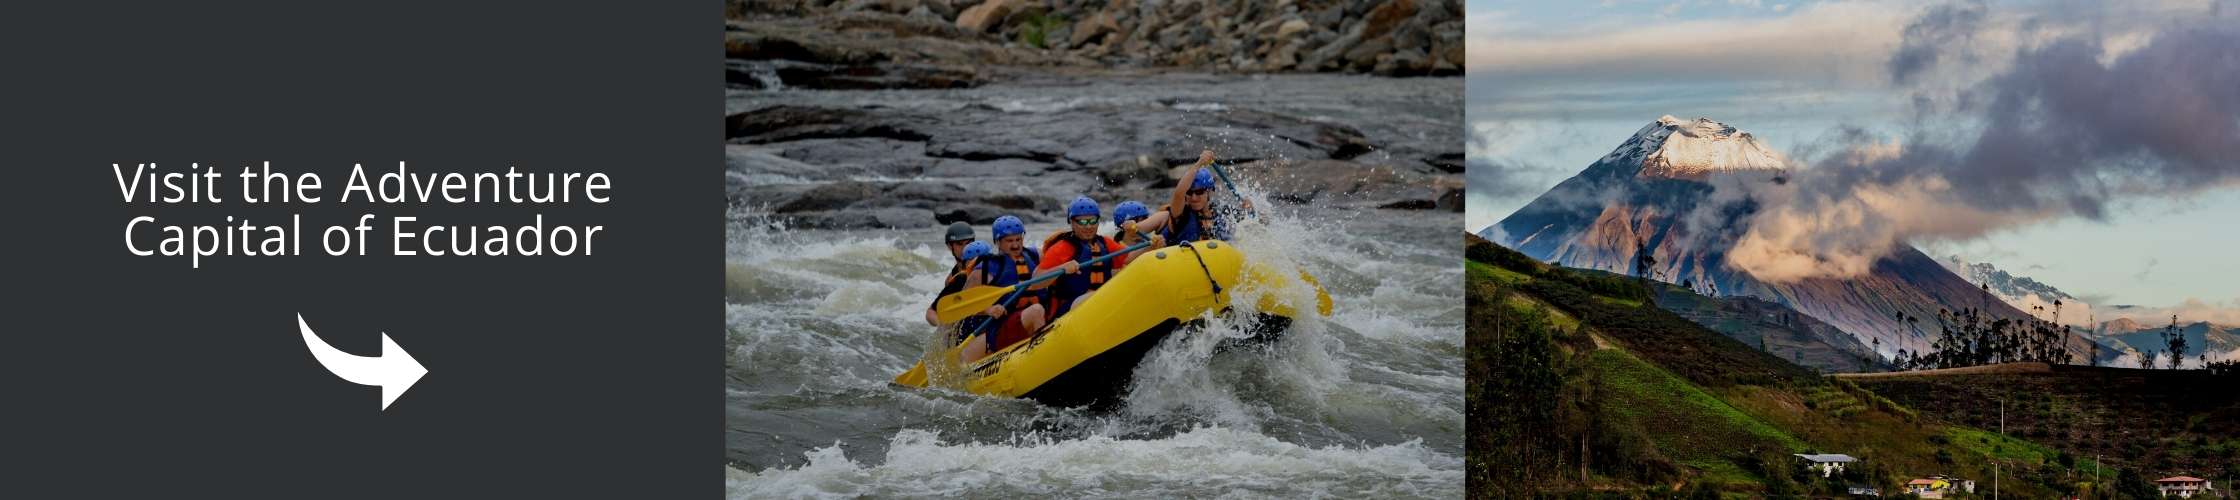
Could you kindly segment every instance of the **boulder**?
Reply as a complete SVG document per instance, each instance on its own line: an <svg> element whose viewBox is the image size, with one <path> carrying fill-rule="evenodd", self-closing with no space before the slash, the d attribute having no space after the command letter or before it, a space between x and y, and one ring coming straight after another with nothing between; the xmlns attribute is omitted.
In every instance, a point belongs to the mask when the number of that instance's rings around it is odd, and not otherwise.
<svg viewBox="0 0 2240 500"><path fill-rule="evenodd" d="M958 15L955 23L959 28L976 33L983 33L998 26L1009 16L1025 4L1025 0L989 0L966 9Z"/></svg>
<svg viewBox="0 0 2240 500"><path fill-rule="evenodd" d="M1147 155L1139 155L1132 159L1117 160L1098 167L1095 172L1101 182L1107 186L1119 186L1143 183L1158 180L1171 180L1166 177L1167 167L1164 160L1157 160Z"/></svg>
<svg viewBox="0 0 2240 500"><path fill-rule="evenodd" d="M1109 34L1119 31L1119 26L1113 15L1108 12L1100 12L1075 23L1069 38L1069 47L1080 47L1104 39Z"/></svg>
<svg viewBox="0 0 2240 500"><path fill-rule="evenodd" d="M1363 39L1374 38L1391 33L1404 21L1417 14L1417 6L1415 0L1387 0L1369 11L1363 19L1364 32Z"/></svg>
<svg viewBox="0 0 2240 500"><path fill-rule="evenodd" d="M1306 30L1310 27L1306 21L1294 18L1279 25L1274 31L1273 38L1277 40L1287 40L1293 36Z"/></svg>
<svg viewBox="0 0 2240 500"><path fill-rule="evenodd" d="M1381 37L1366 40L1345 51L1342 59L1348 68L1365 69L1374 67L1379 61L1379 56L1389 56L1392 47L1389 37Z"/></svg>
<svg viewBox="0 0 2240 500"><path fill-rule="evenodd" d="M1286 43L1274 51L1264 60L1262 69L1266 71L1282 71L1290 68L1298 63L1297 56L1298 49L1296 44Z"/></svg>
<svg viewBox="0 0 2240 500"><path fill-rule="evenodd" d="M799 195L776 206L773 211L780 213L817 211L827 211L843 209L861 200L876 198L880 192L878 188L868 183L857 181L842 181L817 186Z"/></svg>

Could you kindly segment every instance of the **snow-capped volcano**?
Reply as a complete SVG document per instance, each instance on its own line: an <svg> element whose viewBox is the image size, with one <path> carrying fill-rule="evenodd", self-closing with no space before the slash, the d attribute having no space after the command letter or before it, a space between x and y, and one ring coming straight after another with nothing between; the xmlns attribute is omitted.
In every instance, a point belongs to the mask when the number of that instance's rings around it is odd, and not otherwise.
<svg viewBox="0 0 2240 500"><path fill-rule="evenodd" d="M1750 134L1722 123L1705 118L1683 121L1668 114L1644 127L1631 138L1597 162L1621 166L1638 166L1637 176L1699 180L1714 173L1751 171L1779 173L1786 168L1786 158L1766 147Z"/></svg>
<svg viewBox="0 0 2240 500"><path fill-rule="evenodd" d="M1785 158L1737 128L1705 118L1685 121L1666 116L1649 124L1609 154L1482 232L1480 236L1539 259L1564 266L1596 269L1629 275L1646 274L1660 281L1684 284L1708 295L1748 295L1780 303L1845 331L1889 358L1901 349L1919 353L1937 336L1935 318L1940 310L1980 309L1999 317L2023 319L2030 315L1988 294L1922 252L1901 243L1864 274L1849 278L1808 278L1778 283L1761 280L1728 265L1727 253L1747 230L1758 205L1752 194L1788 188Z"/></svg>

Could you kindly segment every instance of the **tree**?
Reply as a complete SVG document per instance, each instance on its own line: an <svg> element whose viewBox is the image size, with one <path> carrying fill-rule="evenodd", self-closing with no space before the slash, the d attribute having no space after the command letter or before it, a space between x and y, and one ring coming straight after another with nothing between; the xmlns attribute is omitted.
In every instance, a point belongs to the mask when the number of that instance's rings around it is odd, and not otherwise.
<svg viewBox="0 0 2240 500"><path fill-rule="evenodd" d="M1649 279L1653 273L1656 260L1647 244L1646 239L1638 244L1635 260L1635 275L1645 281Z"/></svg>
<svg viewBox="0 0 2240 500"><path fill-rule="evenodd" d="M2166 350L2170 355L2167 363L2170 369L2179 369L2183 363L2183 358L2187 347L2187 343L2182 332L2177 325L2177 317L2173 315L2170 324L2161 332L2161 337L2166 346Z"/></svg>
<svg viewBox="0 0 2240 500"><path fill-rule="evenodd" d="M2149 369L2153 368L2154 355L2151 351L2141 350L2137 352L2137 363L2140 368L2145 369Z"/></svg>

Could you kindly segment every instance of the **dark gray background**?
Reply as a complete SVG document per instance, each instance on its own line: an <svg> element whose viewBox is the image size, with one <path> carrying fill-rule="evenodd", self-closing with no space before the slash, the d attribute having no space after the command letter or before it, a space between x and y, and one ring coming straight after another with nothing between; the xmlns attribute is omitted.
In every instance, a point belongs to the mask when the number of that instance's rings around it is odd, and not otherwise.
<svg viewBox="0 0 2240 500"><path fill-rule="evenodd" d="M721 495L719 258L722 249L717 5L712 3L386 2L106 2L0 8L0 288L0 497L163 495L290 497L433 496L677 497ZM214 257L195 270L182 258L131 256L122 245L124 223L134 215L154 215L160 224L216 224L227 214L273 224L304 212L307 233L366 212L422 216L422 223L520 225L540 211L550 224L605 225L594 257L326 257L306 233L304 257ZM614 179L612 204L537 208L334 204L352 162L391 168L400 159L422 172L496 170L608 172ZM316 170L326 177L328 202L309 207L175 206L121 202L109 163L218 164L229 174L260 159L290 171ZM315 364L295 329L299 311L328 342L358 355L377 355L385 331L431 370L387 412L378 411L378 388L345 383Z"/></svg>

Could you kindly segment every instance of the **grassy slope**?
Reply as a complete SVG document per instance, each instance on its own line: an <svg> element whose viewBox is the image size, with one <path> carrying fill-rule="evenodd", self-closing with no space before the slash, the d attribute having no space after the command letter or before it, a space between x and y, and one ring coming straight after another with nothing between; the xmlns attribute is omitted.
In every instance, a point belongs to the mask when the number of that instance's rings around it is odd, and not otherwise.
<svg viewBox="0 0 2240 500"><path fill-rule="evenodd" d="M1612 349L1592 352L1588 366L1596 375L1605 405L1624 426L1651 431L1649 437L1659 450L1679 462L1701 471L1706 480L1729 483L1760 480L1735 460L1739 456L1747 456L1753 450L1773 450L1785 454L1803 451L1808 447L1804 442L1728 404L1723 400L1684 380L1621 350Z"/></svg>
<svg viewBox="0 0 2240 500"><path fill-rule="evenodd" d="M1847 453L1867 460L1863 475L1889 492L1906 479L1937 473L1981 479L1987 489L1994 455L2007 464L2003 493L2025 496L2054 496L2072 489L2076 469L2090 464L2060 467L2051 448L1981 430L1923 418L1910 409L1849 382L1833 382L1656 308L1623 305L1624 298L1583 292L1544 267L1498 266L1479 256L1507 249L1474 249L1465 274L1473 287L1487 286L1521 292L1507 302L1513 307L1548 306L1554 315L1576 316L1588 331L1617 339L1619 348L1574 353L1585 368L1573 376L1591 380L1594 397L1610 423L1602 432L1637 432L1661 454L1691 469L1691 482L1711 483L1728 492L1759 492L1778 479L1753 472L1752 458L1783 457L1792 452ZM1663 485L1633 484L1598 476L1599 484L1550 483L1548 491L1652 489Z"/></svg>

